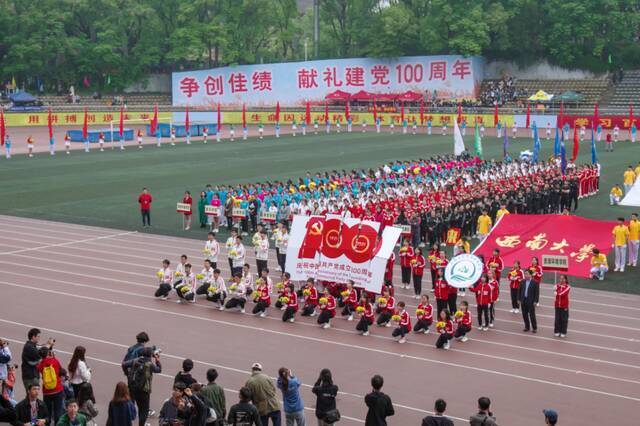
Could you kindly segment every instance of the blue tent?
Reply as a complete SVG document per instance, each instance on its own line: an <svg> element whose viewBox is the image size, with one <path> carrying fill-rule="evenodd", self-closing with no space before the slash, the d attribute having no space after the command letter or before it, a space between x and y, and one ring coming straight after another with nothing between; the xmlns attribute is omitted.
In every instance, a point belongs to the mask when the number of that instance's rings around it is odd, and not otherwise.
<svg viewBox="0 0 640 426"><path fill-rule="evenodd" d="M24 104L37 102L38 100L37 98L26 92L18 92L13 94L9 95L9 99L15 104Z"/></svg>

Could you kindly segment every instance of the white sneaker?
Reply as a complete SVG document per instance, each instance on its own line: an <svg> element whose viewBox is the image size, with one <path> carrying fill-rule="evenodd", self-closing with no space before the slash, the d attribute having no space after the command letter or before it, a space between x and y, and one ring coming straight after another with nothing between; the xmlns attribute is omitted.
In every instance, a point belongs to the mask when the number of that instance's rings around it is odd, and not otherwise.
<svg viewBox="0 0 640 426"><path fill-rule="evenodd" d="M294 322L294 318L290 318L288 321L288 322L293 323Z"/></svg>
<svg viewBox="0 0 640 426"><path fill-rule="evenodd" d="M488 331L489 329L486 325L483 329L484 331Z"/></svg>
<svg viewBox="0 0 640 426"><path fill-rule="evenodd" d="M330 324L328 323L324 323L326 324L323 324L322 328L325 329L326 329L330 328Z"/></svg>
<svg viewBox="0 0 640 426"><path fill-rule="evenodd" d="M391 325L390 322L387 322L384 326L388 328L392 326Z"/></svg>
<svg viewBox="0 0 640 426"><path fill-rule="evenodd" d="M165 300L168 300L168 296L163 296L162 295L161 300L167 301Z"/></svg>
<svg viewBox="0 0 640 426"><path fill-rule="evenodd" d="M446 342L443 347L443 349L448 350L450 349L450 343L448 342Z"/></svg>
<svg viewBox="0 0 640 426"><path fill-rule="evenodd" d="M566 335L564 334L560 334L560 336L558 337L565 338L566 338Z"/></svg>
<svg viewBox="0 0 640 426"><path fill-rule="evenodd" d="M620 272L624 272L624 268L622 268L621 267Z"/></svg>
<svg viewBox="0 0 640 426"><path fill-rule="evenodd" d="M428 328L424 330L423 333L425 334L429 334L430 330Z"/></svg>
<svg viewBox="0 0 640 426"><path fill-rule="evenodd" d="M491 328L495 327L494 326L493 322L490 322L489 327Z"/></svg>
<svg viewBox="0 0 640 426"><path fill-rule="evenodd" d="M219 309L220 311L224 311L225 309L225 307L224 306L220 306Z"/></svg>
<svg viewBox="0 0 640 426"><path fill-rule="evenodd" d="M616 267L615 269L614 267L614 272L618 272L619 270L620 269Z"/></svg>
<svg viewBox="0 0 640 426"><path fill-rule="evenodd" d="M510 313L514 313L516 311L514 309L510 309L509 311Z"/></svg>
<svg viewBox="0 0 640 426"><path fill-rule="evenodd" d="M406 338L404 337L400 339L399 338L398 343L403 344L406 342Z"/></svg>
<svg viewBox="0 0 640 426"><path fill-rule="evenodd" d="M555 333L553 334L557 337L560 337L560 333Z"/></svg>
<svg viewBox="0 0 640 426"><path fill-rule="evenodd" d="M176 303L181 304L182 303L182 299L178 299L176 302Z"/></svg>
<svg viewBox="0 0 640 426"><path fill-rule="evenodd" d="M465 342L469 340L468 339L466 336L463 336L460 340L461 342Z"/></svg>
<svg viewBox="0 0 640 426"><path fill-rule="evenodd" d="M519 309L515 309L515 312L516 314L521 312L520 311Z"/></svg>
<svg viewBox="0 0 640 426"><path fill-rule="evenodd" d="M266 317L266 312L262 311L264 312L261 312L259 316L262 318Z"/></svg>
<svg viewBox="0 0 640 426"><path fill-rule="evenodd" d="M536 304L536 307L539 307L540 306L539 302L536 302L535 306Z"/></svg>
<svg viewBox="0 0 640 426"><path fill-rule="evenodd" d="M353 321L353 315L349 315L349 318L348 316L347 321Z"/></svg>
<svg viewBox="0 0 640 426"><path fill-rule="evenodd" d="M244 314L245 313L245 309L243 308L239 311Z"/></svg>
<svg viewBox="0 0 640 426"><path fill-rule="evenodd" d="M315 317L317 314L316 310L315 312L314 310L310 315L311 317Z"/></svg>
<svg viewBox="0 0 640 426"><path fill-rule="evenodd" d="M191 300L190 303L195 304L196 302L195 298Z"/></svg>
<svg viewBox="0 0 640 426"><path fill-rule="evenodd" d="M363 336L368 336L370 333L368 330L362 333Z"/></svg>
<svg viewBox="0 0 640 426"><path fill-rule="evenodd" d="M286 310L286 306L283 306L279 309L282 311Z"/></svg>

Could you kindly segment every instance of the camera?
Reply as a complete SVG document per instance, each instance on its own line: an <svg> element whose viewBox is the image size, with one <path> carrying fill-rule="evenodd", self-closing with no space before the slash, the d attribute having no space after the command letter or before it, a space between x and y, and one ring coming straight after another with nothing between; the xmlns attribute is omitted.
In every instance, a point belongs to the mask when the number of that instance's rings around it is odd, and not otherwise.
<svg viewBox="0 0 640 426"><path fill-rule="evenodd" d="M0 339L0 347L4 347L8 346L10 342L6 341L2 339Z"/></svg>
<svg viewBox="0 0 640 426"><path fill-rule="evenodd" d="M157 348L154 344L154 346L152 346L153 356L158 356L162 353L162 349L161 348Z"/></svg>

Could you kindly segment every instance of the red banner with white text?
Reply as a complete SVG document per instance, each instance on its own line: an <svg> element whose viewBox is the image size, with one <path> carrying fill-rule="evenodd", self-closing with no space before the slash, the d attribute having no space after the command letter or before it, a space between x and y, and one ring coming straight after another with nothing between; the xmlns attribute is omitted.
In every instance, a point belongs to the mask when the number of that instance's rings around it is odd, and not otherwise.
<svg viewBox="0 0 640 426"><path fill-rule="evenodd" d="M602 253L606 254L611 250L612 230L616 223L588 219L576 216L550 215L522 215L512 214L502 216L485 240L474 250L474 254L482 254L487 260L492 254L493 249L498 248L506 266L512 266L515 260L519 260L524 268L530 264L532 256L541 260L542 255L568 256L569 269L566 274L581 277L589 277L590 261L593 249L598 248Z"/></svg>
<svg viewBox="0 0 640 426"><path fill-rule="evenodd" d="M628 129L631 127L631 123L629 115L621 115L617 116L598 116L598 122L602 127L604 129L612 129L617 125L619 129ZM583 126L590 130L594 116L592 115L564 115L560 126L567 124L572 128L579 128ZM633 121L636 125L636 127L640 126L640 118L634 116Z"/></svg>

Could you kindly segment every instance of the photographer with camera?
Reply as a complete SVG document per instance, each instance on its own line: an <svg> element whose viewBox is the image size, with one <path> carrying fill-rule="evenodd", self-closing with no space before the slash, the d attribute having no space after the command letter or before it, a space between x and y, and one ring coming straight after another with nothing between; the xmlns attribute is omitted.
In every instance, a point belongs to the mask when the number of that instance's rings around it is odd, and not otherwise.
<svg viewBox="0 0 640 426"><path fill-rule="evenodd" d="M139 426L144 426L149 415L152 415L149 410L150 400L150 395L152 391L152 377L154 373L161 373L160 351L151 347L144 347L140 352L140 357L122 362L122 366L127 375L129 388L132 398L138 407L139 419Z"/></svg>
<svg viewBox="0 0 640 426"><path fill-rule="evenodd" d="M22 359L22 379L25 390L28 394L29 385L33 384L39 384L40 378L40 374L37 368L42 359L40 354L38 345L41 332L38 328L31 328L28 333L28 341L24 344L21 357ZM51 349L56 341L50 337L46 345L42 346Z"/></svg>
<svg viewBox="0 0 640 426"><path fill-rule="evenodd" d="M136 335L136 343L128 348L123 360L123 364L122 368L126 377L127 375L127 371L124 366L125 362L132 360L140 356L142 349L144 349L146 343L148 343L150 339L146 332L142 331Z"/></svg>

